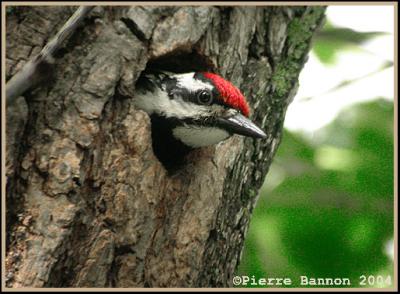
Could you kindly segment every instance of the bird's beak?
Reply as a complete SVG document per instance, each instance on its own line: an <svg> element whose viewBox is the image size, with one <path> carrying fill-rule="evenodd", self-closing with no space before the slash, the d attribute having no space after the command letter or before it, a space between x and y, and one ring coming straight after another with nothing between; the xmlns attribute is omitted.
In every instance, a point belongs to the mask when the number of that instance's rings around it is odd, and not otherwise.
<svg viewBox="0 0 400 294"><path fill-rule="evenodd" d="M218 125L222 128L231 133L237 134L250 137L257 138L266 138L264 131L257 126L251 121L240 113L224 118L218 118Z"/></svg>

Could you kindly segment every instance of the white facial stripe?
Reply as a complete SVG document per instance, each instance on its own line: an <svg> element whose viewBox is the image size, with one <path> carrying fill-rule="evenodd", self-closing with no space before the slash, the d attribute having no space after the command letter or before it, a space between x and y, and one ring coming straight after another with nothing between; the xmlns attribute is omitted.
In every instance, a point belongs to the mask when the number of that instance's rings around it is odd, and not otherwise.
<svg viewBox="0 0 400 294"><path fill-rule="evenodd" d="M193 126L194 127L188 126L180 126L173 129L173 133L174 137L181 141L185 144L194 148L196 148L215 144L228 138L230 135L229 133L221 129L212 127L204 127L200 128Z"/></svg>
<svg viewBox="0 0 400 294"><path fill-rule="evenodd" d="M149 114L155 113L162 114L167 117L185 118L190 117L194 118L199 116L206 115L210 112L210 108L205 106L199 105L185 101L184 101L179 97L172 99L168 97L167 93L157 88L155 92L152 96L149 96L148 92L144 94L138 92L134 99L134 102L137 107L145 111Z"/></svg>
<svg viewBox="0 0 400 294"><path fill-rule="evenodd" d="M193 73L177 74L173 76L177 79L177 83L179 87L184 87L182 88L190 89L195 92L196 91L202 89L207 89L211 91L213 88L212 84L202 82L201 80L194 79L194 77L195 73L191 72Z"/></svg>

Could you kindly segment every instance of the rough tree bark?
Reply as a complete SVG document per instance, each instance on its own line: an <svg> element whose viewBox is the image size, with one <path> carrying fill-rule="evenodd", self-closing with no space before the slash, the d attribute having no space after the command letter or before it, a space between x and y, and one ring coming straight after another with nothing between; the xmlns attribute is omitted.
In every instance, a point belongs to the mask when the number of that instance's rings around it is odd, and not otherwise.
<svg viewBox="0 0 400 294"><path fill-rule="evenodd" d="M7 113L7 150L6 165L7 187L7 236L6 277L8 287L210 287L231 286L231 279L238 264L246 232L259 190L280 141L285 112L297 89L298 75L306 60L312 36L323 20L324 7L184 7L127 7L96 7L56 57L56 64L46 83L24 94ZM248 99L252 109L252 117L269 135L265 140L244 139L236 136L218 145L193 151L189 154L185 165L174 171L166 171L153 153L150 121L148 115L134 108L135 82L146 66L174 69L181 72L193 70L214 70L238 86ZM38 53L74 11L77 7L7 7L7 80L31 57Z"/></svg>

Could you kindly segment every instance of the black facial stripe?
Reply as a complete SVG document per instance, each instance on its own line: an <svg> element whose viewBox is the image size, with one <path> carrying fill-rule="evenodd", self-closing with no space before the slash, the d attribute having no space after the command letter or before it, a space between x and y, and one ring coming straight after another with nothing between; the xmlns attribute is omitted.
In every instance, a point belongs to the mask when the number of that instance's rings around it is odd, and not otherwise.
<svg viewBox="0 0 400 294"><path fill-rule="evenodd" d="M170 76L166 76L166 74L162 79L162 83L165 88L166 92L167 92L170 99L174 99L175 90L177 89L177 79L175 78L171 78Z"/></svg>
<svg viewBox="0 0 400 294"><path fill-rule="evenodd" d="M136 89L141 92L145 93L154 91L157 86L155 83L155 82L148 78L144 75L140 76L136 84Z"/></svg>
<svg viewBox="0 0 400 294"><path fill-rule="evenodd" d="M177 83L177 79L166 74L161 72L151 71L153 72L148 72L139 77L137 84L137 88L139 91L150 92L155 90L155 86L167 92L170 99L174 99L179 96L183 101L191 102L198 105L202 105L198 100L198 92L189 91L188 89L179 87ZM219 105L223 106L227 108L232 108L228 105L221 99L218 91L211 82L200 73L195 73L194 78L209 84L213 86L211 93L213 97L213 101L211 105Z"/></svg>
<svg viewBox="0 0 400 294"><path fill-rule="evenodd" d="M150 71L152 72L146 72L141 75L138 80L136 84L137 90L144 92L154 92L156 87L162 89L163 85L163 76L166 76L160 72L156 72Z"/></svg>
<svg viewBox="0 0 400 294"><path fill-rule="evenodd" d="M163 85L164 85L170 99L174 99L177 97L179 97L185 101L192 102L194 102L193 95L189 90L185 88L179 87L177 83L177 79L166 76L163 80Z"/></svg>

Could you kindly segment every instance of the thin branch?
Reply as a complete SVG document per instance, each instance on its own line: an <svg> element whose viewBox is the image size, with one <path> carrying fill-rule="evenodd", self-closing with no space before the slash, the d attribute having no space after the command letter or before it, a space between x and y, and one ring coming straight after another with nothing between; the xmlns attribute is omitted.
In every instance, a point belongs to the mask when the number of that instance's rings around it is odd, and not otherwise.
<svg viewBox="0 0 400 294"><path fill-rule="evenodd" d="M95 6L80 6L59 31L46 45L41 51L41 52L26 63L23 68L8 81L6 85L6 89L7 105L11 105L15 99L17 97L21 95L27 90L36 84L40 79L39 67L43 65L52 63L54 53L61 47L64 41L70 37L75 30L83 21L86 16Z"/></svg>

